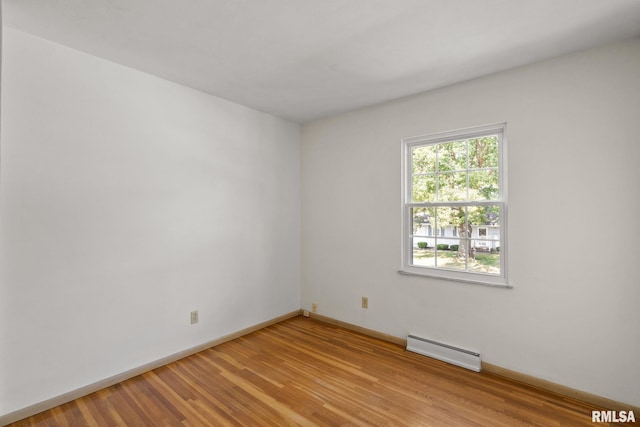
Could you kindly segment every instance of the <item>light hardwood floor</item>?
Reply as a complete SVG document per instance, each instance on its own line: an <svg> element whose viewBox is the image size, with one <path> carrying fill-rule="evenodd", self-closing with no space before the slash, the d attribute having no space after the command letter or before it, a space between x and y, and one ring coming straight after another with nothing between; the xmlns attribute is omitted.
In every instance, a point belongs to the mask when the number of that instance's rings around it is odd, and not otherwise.
<svg viewBox="0 0 640 427"><path fill-rule="evenodd" d="M296 317L215 347L13 424L11 426L259 426L313 425L328 426L355 425L452 426L591 425L591 410L600 408L489 374L473 372L405 351L402 347L312 319Z"/></svg>

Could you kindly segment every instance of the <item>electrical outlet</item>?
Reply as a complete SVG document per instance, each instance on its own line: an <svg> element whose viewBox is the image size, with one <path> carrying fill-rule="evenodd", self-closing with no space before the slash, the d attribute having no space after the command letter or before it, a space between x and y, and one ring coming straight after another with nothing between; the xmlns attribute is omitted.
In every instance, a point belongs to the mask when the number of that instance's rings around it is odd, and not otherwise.
<svg viewBox="0 0 640 427"><path fill-rule="evenodd" d="M198 310L197 310L190 312L190 320L191 324L195 324L199 322L199 319Z"/></svg>
<svg viewBox="0 0 640 427"><path fill-rule="evenodd" d="M367 309L368 307L368 297L362 297L361 302L361 307Z"/></svg>
<svg viewBox="0 0 640 427"><path fill-rule="evenodd" d="M312 303L312 312L315 313L317 312L317 305L316 303Z"/></svg>

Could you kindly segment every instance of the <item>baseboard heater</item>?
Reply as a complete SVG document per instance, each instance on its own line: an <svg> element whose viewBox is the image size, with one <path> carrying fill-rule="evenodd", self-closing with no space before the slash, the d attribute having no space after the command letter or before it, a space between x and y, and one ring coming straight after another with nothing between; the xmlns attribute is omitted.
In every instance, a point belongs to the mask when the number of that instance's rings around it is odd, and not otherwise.
<svg viewBox="0 0 640 427"><path fill-rule="evenodd" d="M481 370L481 358L479 353L474 352L434 341L414 335L410 334L407 339L407 350L430 357L468 369L478 372Z"/></svg>

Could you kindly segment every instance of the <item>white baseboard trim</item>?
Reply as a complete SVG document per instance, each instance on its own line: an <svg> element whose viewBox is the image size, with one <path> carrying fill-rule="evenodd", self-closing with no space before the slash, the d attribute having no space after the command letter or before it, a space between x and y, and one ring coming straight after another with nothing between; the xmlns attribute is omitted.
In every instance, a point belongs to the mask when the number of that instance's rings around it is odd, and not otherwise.
<svg viewBox="0 0 640 427"><path fill-rule="evenodd" d="M355 332L372 337L377 338L390 343L396 344L402 347L406 347L407 343L406 339L397 337L373 330L335 319L315 313L308 313L310 318Z"/></svg>
<svg viewBox="0 0 640 427"><path fill-rule="evenodd" d="M562 396L578 400L610 410L627 411L632 410L636 413L640 413L640 407L606 398L598 395L579 390L524 374L481 361L481 374L496 375ZM352 324L314 313L309 313L309 318L319 321L386 341L406 348L407 344L407 340L393 336Z"/></svg>
<svg viewBox="0 0 640 427"><path fill-rule="evenodd" d="M566 386L511 370L482 361L482 372L493 375L499 376L537 388L551 392L559 395L578 400L610 410L623 411L627 411L632 410L636 413L640 413L640 407L606 398L598 395L575 389Z"/></svg>
<svg viewBox="0 0 640 427"><path fill-rule="evenodd" d="M30 417L44 411L66 403L152 370L176 361L207 349L224 343L251 333L269 326L300 315L301 311L297 310L269 320L224 336L162 358L82 387L15 411L0 416L0 427Z"/></svg>

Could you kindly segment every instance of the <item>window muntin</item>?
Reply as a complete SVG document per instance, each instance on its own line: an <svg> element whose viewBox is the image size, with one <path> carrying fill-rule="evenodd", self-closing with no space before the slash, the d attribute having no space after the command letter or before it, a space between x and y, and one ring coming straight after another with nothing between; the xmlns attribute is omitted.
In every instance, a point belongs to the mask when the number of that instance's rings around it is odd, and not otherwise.
<svg viewBox="0 0 640 427"><path fill-rule="evenodd" d="M505 247L506 237L506 189L504 183L504 124L490 126L430 136L404 139L403 179L405 190L403 194L403 272L498 285L506 285Z"/></svg>

